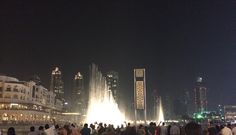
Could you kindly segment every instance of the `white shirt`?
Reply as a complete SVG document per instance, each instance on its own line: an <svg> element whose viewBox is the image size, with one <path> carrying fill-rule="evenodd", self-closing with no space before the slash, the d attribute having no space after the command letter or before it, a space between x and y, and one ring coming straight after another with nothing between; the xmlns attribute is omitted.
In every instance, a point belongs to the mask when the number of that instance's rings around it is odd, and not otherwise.
<svg viewBox="0 0 236 135"><path fill-rule="evenodd" d="M167 135L167 128L165 126L161 126L160 129L161 129L160 134L161 135Z"/></svg>
<svg viewBox="0 0 236 135"><path fill-rule="evenodd" d="M231 129L225 126L221 131L221 135L232 135L232 133Z"/></svg>

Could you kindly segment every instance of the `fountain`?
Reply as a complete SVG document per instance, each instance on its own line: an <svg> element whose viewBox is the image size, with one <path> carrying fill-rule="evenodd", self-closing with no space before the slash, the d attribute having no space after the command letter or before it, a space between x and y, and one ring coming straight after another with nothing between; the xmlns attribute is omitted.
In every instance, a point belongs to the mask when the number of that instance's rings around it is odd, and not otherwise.
<svg viewBox="0 0 236 135"><path fill-rule="evenodd" d="M86 121L88 123L93 123L97 122L100 123L100 122L108 124L112 124L116 126L120 125L125 122L125 118L124 116L119 109L117 104L114 99L112 93L108 88L107 86L105 77L103 77L101 72L99 71L97 66L94 64L92 64L90 68L90 73L89 92L89 103Z"/></svg>
<svg viewBox="0 0 236 135"><path fill-rule="evenodd" d="M158 118L159 119L157 119L159 123L162 122L164 122L164 115L163 110L161 96L159 99L159 104L157 108L158 110L157 111L158 115L157 113Z"/></svg>

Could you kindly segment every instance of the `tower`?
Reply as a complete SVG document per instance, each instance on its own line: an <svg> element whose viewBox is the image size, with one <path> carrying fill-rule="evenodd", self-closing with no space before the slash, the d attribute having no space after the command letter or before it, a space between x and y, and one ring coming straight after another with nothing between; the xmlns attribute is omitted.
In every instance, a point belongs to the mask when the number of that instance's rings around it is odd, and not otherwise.
<svg viewBox="0 0 236 135"><path fill-rule="evenodd" d="M134 69L134 99L135 115L135 123L136 125L137 117L139 112L143 112L144 116L144 120L146 124L147 117L147 115L146 112L147 114L146 108L147 110L146 101L146 76L145 69L143 68L139 68L141 69Z"/></svg>
<svg viewBox="0 0 236 135"><path fill-rule="evenodd" d="M82 114L85 113L85 98L84 83L83 75L79 72L75 75L73 82L72 100L72 102L74 106L75 110L73 111L77 111Z"/></svg>
<svg viewBox="0 0 236 135"><path fill-rule="evenodd" d="M51 76L50 91L52 91L56 94L56 98L63 99L64 99L64 84L62 80L62 76L61 72L57 66L52 72Z"/></svg>
<svg viewBox="0 0 236 135"><path fill-rule="evenodd" d="M204 85L204 83L202 79L202 77L198 77L196 83L196 85L194 89L195 101L195 112L202 112L207 110L207 89Z"/></svg>
<svg viewBox="0 0 236 135"><path fill-rule="evenodd" d="M108 86L108 90L109 90L111 91L114 98L117 104L119 99L118 89L119 83L119 79L118 72L112 71L111 71L107 73L106 76L106 81Z"/></svg>

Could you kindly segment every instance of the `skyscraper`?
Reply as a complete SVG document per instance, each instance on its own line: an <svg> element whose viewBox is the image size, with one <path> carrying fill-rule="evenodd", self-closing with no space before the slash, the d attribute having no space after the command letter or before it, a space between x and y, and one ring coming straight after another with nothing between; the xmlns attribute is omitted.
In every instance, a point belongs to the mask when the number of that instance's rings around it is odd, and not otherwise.
<svg viewBox="0 0 236 135"><path fill-rule="evenodd" d="M108 87L109 90L111 91L114 98L117 103L119 102L118 99L119 101L119 96L118 91L119 81L118 83L119 79L118 72L112 71L111 71L107 73L106 76L106 80Z"/></svg>
<svg viewBox="0 0 236 135"><path fill-rule="evenodd" d="M79 72L75 75L74 79L73 84L72 99L72 102L71 102L74 106L73 108L75 109L72 111L76 111L82 114L84 114L86 112L85 109L86 111L85 106L86 106L85 102L85 98L84 83L83 75Z"/></svg>
<svg viewBox="0 0 236 135"><path fill-rule="evenodd" d="M64 99L64 84L62 80L62 76L61 72L57 66L52 72L51 76L50 91L52 91L56 94L56 98L63 99Z"/></svg>
<svg viewBox="0 0 236 135"><path fill-rule="evenodd" d="M204 83L202 79L202 77L198 77L196 83L196 85L194 89L195 101L195 112L199 112L206 111L207 109L207 89L204 85Z"/></svg>

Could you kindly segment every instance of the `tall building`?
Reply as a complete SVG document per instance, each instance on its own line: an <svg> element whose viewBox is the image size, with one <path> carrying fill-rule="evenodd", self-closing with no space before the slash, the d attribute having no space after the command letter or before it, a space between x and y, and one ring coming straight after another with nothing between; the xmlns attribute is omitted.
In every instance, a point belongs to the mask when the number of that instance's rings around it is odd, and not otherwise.
<svg viewBox="0 0 236 135"><path fill-rule="evenodd" d="M185 113L189 116L191 116L192 115L194 111L194 109L193 105L194 107L193 102L193 94L189 92L191 91L186 90L184 92L183 99L183 103L186 109L186 112Z"/></svg>
<svg viewBox="0 0 236 135"><path fill-rule="evenodd" d="M195 101L195 112L202 112L207 110L207 89L204 85L204 83L202 79L202 77L198 77L196 83L196 85L194 89Z"/></svg>
<svg viewBox="0 0 236 135"><path fill-rule="evenodd" d="M109 90L111 91L114 98L117 103L120 101L118 101L119 99L118 89L119 83L119 79L118 72L112 71L108 72L106 75L106 79L108 87L108 91Z"/></svg>
<svg viewBox="0 0 236 135"><path fill-rule="evenodd" d="M64 99L64 84L62 80L62 76L61 72L57 66L52 72L51 76L50 91L52 91L56 94L56 98L63 99Z"/></svg>
<svg viewBox="0 0 236 135"><path fill-rule="evenodd" d="M85 114L86 110L85 105L86 107L85 98L84 83L83 75L79 72L75 75L73 82L72 100L72 102L70 103L72 103L74 107L73 106L74 110L72 111L76 111L82 114Z"/></svg>

